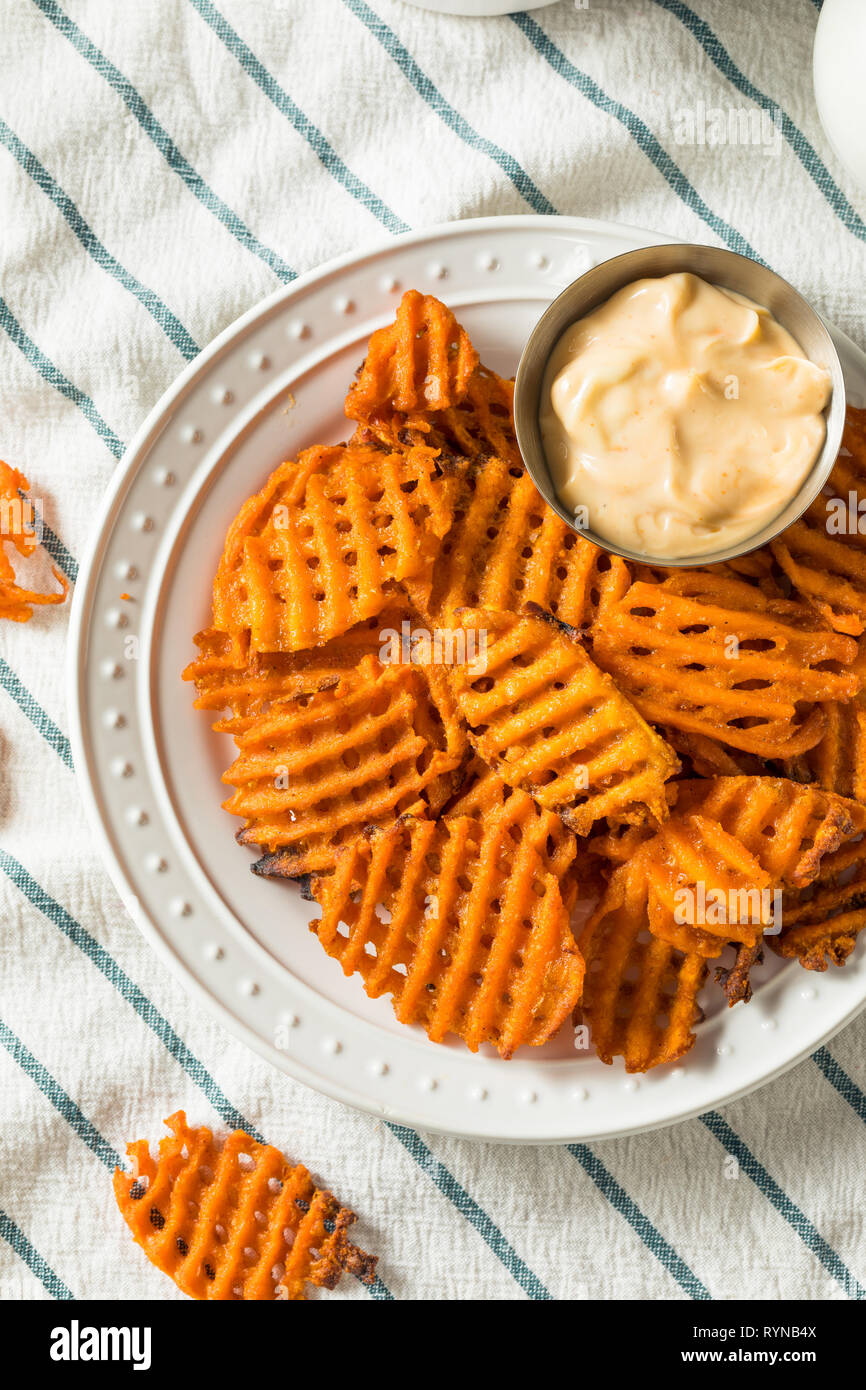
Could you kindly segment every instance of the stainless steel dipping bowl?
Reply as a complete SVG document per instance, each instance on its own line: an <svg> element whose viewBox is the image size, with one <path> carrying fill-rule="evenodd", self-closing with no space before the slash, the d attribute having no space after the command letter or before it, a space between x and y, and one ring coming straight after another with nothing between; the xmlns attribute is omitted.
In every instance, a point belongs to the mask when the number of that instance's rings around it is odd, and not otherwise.
<svg viewBox="0 0 866 1390"><path fill-rule="evenodd" d="M697 244L665 244L631 251L597 265L565 289L542 314L523 350L515 381L514 408L516 432L524 462L539 492L569 526L605 550L628 559L667 566L685 566L722 562L749 552L767 543L796 521L822 489L831 472L840 447L845 415L845 388L840 360L829 332L821 317L789 283L760 263L728 250ZM644 277L659 277L680 271L690 272L719 287L739 293L766 308L795 339L811 361L830 372L833 390L825 412L826 430L824 445L800 488L782 512L760 531L730 547L679 558L663 557L617 547L588 528L577 527L573 513L562 504L554 489L543 446L539 419L543 378L548 361L563 332L626 286Z"/></svg>

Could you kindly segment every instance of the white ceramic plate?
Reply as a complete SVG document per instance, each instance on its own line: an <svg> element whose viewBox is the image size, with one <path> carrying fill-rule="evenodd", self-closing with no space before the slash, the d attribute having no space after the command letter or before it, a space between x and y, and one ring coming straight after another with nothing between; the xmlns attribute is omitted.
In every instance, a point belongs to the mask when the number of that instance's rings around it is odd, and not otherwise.
<svg viewBox="0 0 866 1390"><path fill-rule="evenodd" d="M70 647L73 747L84 796L114 881L142 932L185 982L235 1032L289 1075L347 1103L414 1126L487 1139L537 1143L596 1138L664 1125L725 1102L782 1072L854 1017L866 1000L866 953L860 948L844 970L814 976L773 959L749 1005L723 1010L720 990L707 988L707 1018L685 1063L636 1078L575 1050L570 1028L543 1049L525 1049L509 1062L455 1045L434 1046L421 1031L396 1024L388 998L370 1002L357 979L346 979L306 927L312 911L292 884L257 879L248 869L255 853L234 843L234 822L221 808L220 774L233 757L229 739L214 735L179 673L193 654L192 634L209 622L211 583L227 526L243 501L281 460L311 443L346 437L341 401L371 332L391 318L402 290L412 286L439 294L459 315L486 363L509 375L539 313L556 293L591 264L635 247L669 239L649 232L577 219L518 216L460 223L397 238L378 251L344 258L296 281L239 320L193 362L153 410L116 471L75 596ZM866 398L866 359L845 337L835 335L854 402Z"/></svg>

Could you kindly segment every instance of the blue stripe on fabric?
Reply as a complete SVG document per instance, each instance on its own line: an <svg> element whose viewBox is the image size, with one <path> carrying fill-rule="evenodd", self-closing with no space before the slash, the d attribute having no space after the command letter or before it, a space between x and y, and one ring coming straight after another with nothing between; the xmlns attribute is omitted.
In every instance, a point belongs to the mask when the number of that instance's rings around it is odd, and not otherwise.
<svg viewBox="0 0 866 1390"><path fill-rule="evenodd" d="M386 1126L399 1140L442 1194L446 1196L477 1232L521 1288L532 1300L552 1300L552 1295L514 1250L490 1218L444 1166L435 1157L417 1133L406 1127L386 1121Z"/></svg>
<svg viewBox="0 0 866 1390"><path fill-rule="evenodd" d="M344 4L365 26L399 67L406 79L449 129L471 148L485 155L499 166L509 179L517 191L537 213L551 215L558 211L512 155L497 144L479 135L463 116L450 104L422 69L391 28L362 0L343 0Z"/></svg>
<svg viewBox="0 0 866 1390"><path fill-rule="evenodd" d="M230 1103L205 1068L113 958L62 906L45 891L18 861L0 848L0 867L32 903L86 954L131 1005L200 1088L218 1113L234 1128L243 1128L261 1141L261 1136ZM534 1299L551 1298L544 1285L519 1257L486 1213L433 1155L417 1134L408 1128L385 1122L430 1179L472 1225L516 1281ZM697 1299L712 1297L696 1277L590 1151L583 1145L567 1146L613 1206L627 1219L653 1254L691 1296ZM737 1135L728 1127L732 1139L751 1159L753 1167L761 1167ZM797 1210L783 1191L775 1185L778 1201L788 1210ZM374 1297L391 1298L390 1291L378 1292L378 1281L371 1291ZM843 1271L842 1263L829 1246L825 1248ZM768 1185L774 1181L761 1169ZM801 1212L802 1221L814 1231ZM773 1200L769 1190L764 1193Z"/></svg>
<svg viewBox="0 0 866 1390"><path fill-rule="evenodd" d="M59 369L42 352L29 337L15 318L5 300L0 297L0 325L36 371L68 400L77 406L116 459L120 458L124 451L123 443L98 412L91 398L71 383Z"/></svg>
<svg viewBox="0 0 866 1390"><path fill-rule="evenodd" d="M118 262L95 234L69 196L4 120L0 117L0 139L21 167L51 201L64 218L76 238L99 267L111 276L143 306L185 359L191 361L201 349L185 327L154 291L147 287Z"/></svg>
<svg viewBox="0 0 866 1390"><path fill-rule="evenodd" d="M568 1144L566 1149L582 1166L599 1190L617 1211L631 1226L646 1246L685 1292L694 1300L711 1300L712 1296L709 1291L645 1215L641 1211L593 1152L584 1144Z"/></svg>
<svg viewBox="0 0 866 1390"><path fill-rule="evenodd" d="M87 1118L58 1082L40 1063L16 1034L0 1018L0 1041L12 1057L99 1160L111 1171L122 1164L120 1157Z"/></svg>
<svg viewBox="0 0 866 1390"><path fill-rule="evenodd" d="M72 1300L74 1296L65 1284L55 1273L16 1224L4 1211L0 1208L0 1235L10 1246L14 1252L39 1280L48 1293L54 1298L60 1300Z"/></svg>
<svg viewBox="0 0 866 1390"><path fill-rule="evenodd" d="M616 118L625 128L679 197L694 212L733 250L765 264L741 234L711 210L644 121L622 103L610 97L585 73L576 67L525 11L509 16L540 55L558 75L578 90L601 111Z"/></svg>
<svg viewBox="0 0 866 1390"><path fill-rule="evenodd" d="M852 1108L862 1121L866 1122L866 1095L848 1075L825 1046L812 1055L812 1059L832 1086Z"/></svg>
<svg viewBox="0 0 866 1390"><path fill-rule="evenodd" d="M684 25L698 42L719 71L741 92L764 111L777 119L779 129L809 175L846 228L861 240L866 240L866 225L835 182L817 152L803 133L783 109L760 89L738 68L712 28L681 0L652 0L655 4L668 11Z"/></svg>
<svg viewBox="0 0 866 1390"><path fill-rule="evenodd" d="M57 534L45 522L37 502L33 497L19 489L19 495L30 503L37 531L41 538L41 544L57 566L71 583L76 583L79 569L78 562Z"/></svg>
<svg viewBox="0 0 866 1390"><path fill-rule="evenodd" d="M19 862L4 850L0 848L0 866L24 896L56 926L84 953L154 1033L174 1058L200 1088L214 1109L231 1129L242 1128L260 1142L265 1142L262 1137L229 1101L207 1070L142 991L103 947L52 897L45 891Z"/></svg>
<svg viewBox="0 0 866 1390"><path fill-rule="evenodd" d="M0 655L0 685L10 696L46 741L54 750L68 768L73 769L73 763L70 743L68 739L23 684L5 659Z"/></svg>
<svg viewBox="0 0 866 1390"><path fill-rule="evenodd" d="M230 1127L243 1129L261 1142L265 1142L260 1134L227 1099L215 1081L166 1020L106 950L52 897L44 890L20 863L0 848L0 866L22 894L73 942L87 956L151 1029L175 1059L201 1089L213 1107ZM475 1227L521 1285L534 1297L550 1297L541 1284L519 1259L484 1212L463 1190L447 1170L437 1162L417 1135L402 1127L388 1125L436 1185L466 1215L471 1209ZM394 1297L378 1279L371 1291L374 1297L387 1300Z"/></svg>
<svg viewBox="0 0 866 1390"><path fill-rule="evenodd" d="M616 116L625 126L639 145L665 176L673 189L691 207L699 213L715 231L735 249L755 256L743 238L714 216L695 192L682 173L669 157L643 122L626 108L612 101L584 74L574 67L530 18L523 13L512 17L549 64L569 81L578 88L601 109ZM853 1280L839 1258L826 1244L807 1220L761 1167L750 1152L734 1132L720 1117L702 1117L709 1128L713 1128L711 1121L716 1120L724 1129L725 1137L729 1147L735 1151L738 1147L741 1155L747 1156L751 1161L752 1171L744 1164L757 1185L787 1218L811 1249L815 1249L821 1258L829 1262L827 1266L846 1288L846 1281ZM399 1126L389 1125L389 1127L413 1155L444 1194L460 1209L467 1204L481 1220L481 1225L476 1227L483 1235L489 1246L501 1259L504 1252L509 1252L518 1263L516 1267L519 1271L523 1263L504 1239L490 1220L474 1200L469 1197L456 1181L433 1156L417 1135ZM599 1188L610 1201L614 1188L618 1197L625 1199L625 1208L619 1208L626 1217L641 1234L649 1249L658 1255L658 1250L654 1248L650 1232L654 1230L651 1226L622 1190L598 1163L590 1151L585 1150L585 1146L569 1146L571 1151L584 1150L588 1161L585 1165ZM23 891L22 882L29 880L29 884L49 903L53 903L57 913L63 918L67 919L83 936L88 938L96 952L103 954L116 972L126 980L130 986L140 997L146 1011L138 1010L148 1023L146 1010L150 1009L155 1014L155 1009L128 979L102 948L79 927L64 909L40 889L21 866L0 851L4 869ZM274 81L235 34L234 39L245 57L239 57L239 61L250 71L247 60L252 60L254 67L251 73L279 108L283 109L273 90L268 90L268 84L272 84L278 94L289 104L290 99L276 87ZM205 18L205 10L209 10L224 31L220 35L229 48L233 47L228 36L234 33L223 18L204 0L190 0ZM535 1276L523 1266L524 1272L523 1279L529 1278L531 1287L537 1287L537 1291L532 1295L538 1297L551 1297ZM50 920L55 920L51 912L46 910L45 906L28 892L27 896L38 905ZM50 0L34 0L47 13L50 6ZM680 1258L662 1241L665 1251L676 1261ZM704 1288L696 1279L694 1297L703 1296L697 1291ZM112 972L96 961L108 978L112 980ZM684 1265L678 1273L695 1278ZM22 878L16 879L14 868L11 872L9 866L16 866ZM177 1042L181 1051L189 1051L178 1037ZM515 1276L522 1287L528 1287L515 1272ZM792 1220L790 1213L797 1213L800 1222ZM0 321L2 321L2 310L6 307L0 300ZM178 1052L166 1044L179 1061ZM497 1235L503 1244L497 1249ZM70 935L66 925L59 924ZM762 1186L761 1178L770 1186ZM310 138L309 132L304 131L306 138ZM602 1172L609 1181L604 1182ZM83 401L76 401L84 408ZM295 107L296 115L302 116ZM239 50L233 49L237 57ZM536 1285L532 1286L532 1281L536 1281ZM858 1290L860 1286L853 1282ZM3 326L9 330L4 321ZM292 114L287 110L284 114ZM213 28L213 23L208 19Z"/></svg>
<svg viewBox="0 0 866 1390"><path fill-rule="evenodd" d="M735 1157L740 1167L792 1228L804 1244L842 1288L848 1296L859 1300L866 1297L866 1291L809 1219L788 1196L722 1116L717 1112L708 1112L698 1118L729 1154Z"/></svg>
<svg viewBox="0 0 866 1390"><path fill-rule="evenodd" d="M89 957L155 1033L175 1059L200 1087L214 1108L231 1127L244 1129L262 1142L261 1136L230 1103L207 1071L154 1006L101 945L58 903L33 879L19 862L0 848L0 866L26 897ZM38 730L69 767L73 766L69 742L26 689L4 659L0 656L0 681ZM505 1239L478 1205L464 1193L453 1177L439 1164L435 1169L441 1180L437 1185L462 1212L467 1203L478 1213L478 1227L495 1253L511 1249ZM375 1299L390 1300L394 1297L378 1277L369 1290ZM427 1153L431 1165L436 1162L416 1134L406 1130L418 1145L417 1153ZM525 1276L542 1290L541 1282L527 1269ZM426 1162L415 1158L431 1177L433 1171ZM549 1297L545 1291L531 1296Z"/></svg>
<svg viewBox="0 0 866 1390"><path fill-rule="evenodd" d="M182 1068L198 1086L214 1109L231 1129L241 1128L261 1143L267 1142L252 1124L228 1100L212 1076L156 1008L107 951L53 898L38 884L21 864L4 850L0 849L0 866L22 894L56 926L84 953L143 1020ZM374 1284L367 1286L372 1297L379 1301L393 1301L393 1295L377 1275ZM46 1071L45 1076L60 1096L66 1095ZM76 1130L80 1132L73 1118L65 1115ZM114 1154L112 1168L121 1162Z"/></svg>
<svg viewBox="0 0 866 1390"><path fill-rule="evenodd" d="M369 187L350 170L319 129L296 104L264 66L210 0L188 0L266 96L307 142L331 176L353 197L370 212L393 234L411 230Z"/></svg>
<svg viewBox="0 0 866 1390"><path fill-rule="evenodd" d="M203 206L214 215L239 243L265 263L283 283L291 282L297 274L276 251L261 242L238 215L214 192L189 162L150 110L139 93L119 70L61 8L54 0L34 0L34 3L76 50L120 96L142 129L169 165Z"/></svg>

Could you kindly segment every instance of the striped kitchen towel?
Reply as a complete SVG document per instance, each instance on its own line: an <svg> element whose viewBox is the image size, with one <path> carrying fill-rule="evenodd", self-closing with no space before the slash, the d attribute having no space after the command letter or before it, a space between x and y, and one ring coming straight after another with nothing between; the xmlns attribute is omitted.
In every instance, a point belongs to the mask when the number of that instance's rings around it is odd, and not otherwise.
<svg viewBox="0 0 866 1390"><path fill-rule="evenodd" d="M866 207L827 146L813 106L809 56L819 7L811 0L691 0L566 0L534 12L476 21L437 16L394 0L168 0L128 7L91 0L0 0L0 455L26 472L43 504L48 551L71 580L90 540L93 513L127 441L155 401L202 345L260 299L326 258L426 223L502 213L558 212L619 220L755 254L793 281L841 327L866 347ZM289 1081L225 1033L164 969L124 913L87 831L72 769L63 688L67 608L40 610L29 625L0 631L0 894L0 1298L175 1297L174 1287L133 1250L110 1197L108 1178L127 1137L159 1134L163 1115L183 1104L193 1120L249 1127L296 1155L361 1214L359 1241L382 1258L372 1291L346 1279L336 1296L349 1299L862 1298L866 1275L862 1214L866 1203L866 1016L760 1094L666 1131L601 1144L516 1150L421 1134L348 1110ZM707 122L747 109L746 138L710 144Z"/></svg>

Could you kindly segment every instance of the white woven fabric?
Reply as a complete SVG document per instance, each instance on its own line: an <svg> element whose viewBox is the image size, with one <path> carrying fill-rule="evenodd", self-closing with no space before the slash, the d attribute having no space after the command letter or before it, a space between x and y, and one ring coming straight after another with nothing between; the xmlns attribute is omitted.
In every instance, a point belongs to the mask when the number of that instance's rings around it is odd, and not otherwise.
<svg viewBox="0 0 866 1390"><path fill-rule="evenodd" d="M53 530L74 557L86 553L94 510L123 445L190 354L290 275L407 226L480 215L547 210L613 219L751 249L800 287L838 325L866 346L866 206L824 140L813 104L809 55L818 11L813 1L659 0L565 0L530 16L471 21L435 15L388 0L232 0L156 0L145 6L74 0L0 0L0 455L26 471ZM88 833L65 747L64 656L67 608L0 630L0 845L0 1041L0 1298L177 1296L133 1248L109 1195L111 1157L131 1137L159 1134L164 1113L183 1104L192 1118L222 1124L228 1104L300 1159L360 1213L359 1240L381 1254L381 1280L395 1298L849 1298L866 1282L864 1133L866 1017L835 1039L827 1051L718 1117L592 1148L516 1150L398 1133L290 1082L221 1030L166 972L123 912ZM762 94L772 111L757 143L691 144L709 113L752 107ZM370 1297L349 1278L336 1297Z"/></svg>

